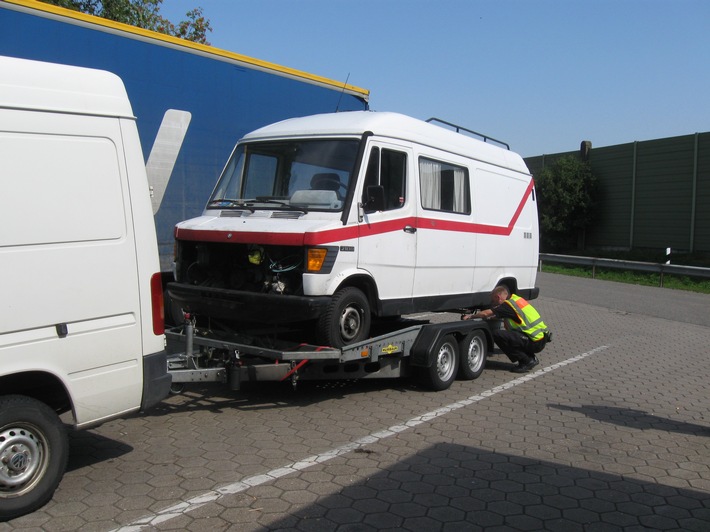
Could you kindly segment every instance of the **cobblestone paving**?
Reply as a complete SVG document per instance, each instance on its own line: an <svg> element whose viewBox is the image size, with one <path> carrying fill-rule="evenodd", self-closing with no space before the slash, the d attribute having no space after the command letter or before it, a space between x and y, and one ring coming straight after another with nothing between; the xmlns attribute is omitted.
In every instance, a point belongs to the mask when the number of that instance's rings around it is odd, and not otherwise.
<svg viewBox="0 0 710 532"><path fill-rule="evenodd" d="M93 430L71 434L70 466L53 500L37 512L0 525L0 530L93 531L124 530L260 531L265 530L337 531L398 530L426 531L511 530L710 530L710 423L707 412L710 393L709 330L702 326L559 298L537 299L536 305L555 332L554 340L541 355L541 364L526 376L510 373L506 357L492 355L482 376L473 382L457 382L446 392L429 392L408 381L378 381L302 383L295 392L285 385L253 385L236 394L218 386L203 386L172 397L145 415L113 421ZM623 291L623 285L599 282L600 289ZM657 292L660 306L669 291Z"/></svg>

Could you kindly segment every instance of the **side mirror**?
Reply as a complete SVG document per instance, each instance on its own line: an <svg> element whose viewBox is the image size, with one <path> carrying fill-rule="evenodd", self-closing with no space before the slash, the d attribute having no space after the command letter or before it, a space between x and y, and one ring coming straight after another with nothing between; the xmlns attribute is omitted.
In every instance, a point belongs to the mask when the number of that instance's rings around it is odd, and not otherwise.
<svg viewBox="0 0 710 532"><path fill-rule="evenodd" d="M368 186L366 190L366 196L364 204L364 211L368 213L385 210L385 197L384 186Z"/></svg>

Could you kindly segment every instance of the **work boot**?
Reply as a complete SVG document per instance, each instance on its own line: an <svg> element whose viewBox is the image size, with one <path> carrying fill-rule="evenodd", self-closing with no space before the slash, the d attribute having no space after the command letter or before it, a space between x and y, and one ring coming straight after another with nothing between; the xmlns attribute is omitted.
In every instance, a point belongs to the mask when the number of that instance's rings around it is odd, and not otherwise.
<svg viewBox="0 0 710 532"><path fill-rule="evenodd" d="M525 364L519 363L519 365L512 368L511 371L515 373L525 373L531 370L540 363L537 358L538 357L532 356L529 362Z"/></svg>

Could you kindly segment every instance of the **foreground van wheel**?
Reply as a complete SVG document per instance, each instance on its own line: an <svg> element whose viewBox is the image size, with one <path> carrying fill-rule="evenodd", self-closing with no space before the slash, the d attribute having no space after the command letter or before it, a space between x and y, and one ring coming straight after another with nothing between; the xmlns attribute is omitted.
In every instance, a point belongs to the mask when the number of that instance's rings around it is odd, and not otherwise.
<svg viewBox="0 0 710 532"><path fill-rule="evenodd" d="M335 293L326 310L317 322L317 335L319 343L338 348L361 341L367 338L369 334L371 321L370 306L366 297L359 289L352 287L347 287Z"/></svg>
<svg viewBox="0 0 710 532"><path fill-rule="evenodd" d="M433 351L434 358L431 366L427 368L422 368L422 383L427 387L436 391L444 390L450 387L456 377L459 359L458 343L453 335L446 335L439 340L435 345Z"/></svg>
<svg viewBox="0 0 710 532"><path fill-rule="evenodd" d="M459 344L460 354L460 362L458 372L458 378L465 380L472 380L478 378L484 370L487 354L487 343L484 332L479 330L474 330L467 335Z"/></svg>
<svg viewBox="0 0 710 532"><path fill-rule="evenodd" d="M65 429L55 412L42 402L25 396L12 395L0 398L0 521L4 521L36 510L50 500L64 473L68 457L68 441Z"/></svg>

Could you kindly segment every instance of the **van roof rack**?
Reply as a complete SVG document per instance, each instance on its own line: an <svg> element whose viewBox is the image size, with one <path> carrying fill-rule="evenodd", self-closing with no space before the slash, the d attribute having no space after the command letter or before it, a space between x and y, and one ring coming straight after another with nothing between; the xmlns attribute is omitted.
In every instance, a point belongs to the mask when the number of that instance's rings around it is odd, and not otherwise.
<svg viewBox="0 0 710 532"><path fill-rule="evenodd" d="M479 137L485 142L491 141L503 146L510 151L510 147L508 143L501 141L474 131L438 118L433 117L426 120L426 122L431 123L438 123L446 125L450 127L455 128L456 132L460 133L463 131L475 135Z"/></svg>

